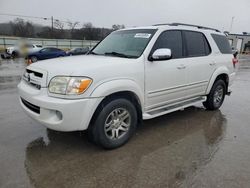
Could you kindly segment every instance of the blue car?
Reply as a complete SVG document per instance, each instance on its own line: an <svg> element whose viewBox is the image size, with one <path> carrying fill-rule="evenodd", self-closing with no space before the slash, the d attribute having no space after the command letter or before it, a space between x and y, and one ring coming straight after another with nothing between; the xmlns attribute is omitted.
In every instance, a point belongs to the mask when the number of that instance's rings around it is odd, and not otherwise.
<svg viewBox="0 0 250 188"><path fill-rule="evenodd" d="M32 63L37 61L39 60L52 59L50 58L62 57L67 55L66 52L60 49L51 47L46 47L48 48L44 48L38 51L28 54L28 60L29 58L32 62Z"/></svg>

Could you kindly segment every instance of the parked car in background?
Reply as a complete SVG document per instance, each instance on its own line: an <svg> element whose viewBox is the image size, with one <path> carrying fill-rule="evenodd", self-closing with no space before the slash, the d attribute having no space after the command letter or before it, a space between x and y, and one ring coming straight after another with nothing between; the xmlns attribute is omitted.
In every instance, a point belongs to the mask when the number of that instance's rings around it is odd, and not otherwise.
<svg viewBox="0 0 250 188"><path fill-rule="evenodd" d="M74 48L66 52L67 54L67 55L71 56L72 55L83 55L87 53L90 49L89 47L84 47L86 48Z"/></svg>
<svg viewBox="0 0 250 188"><path fill-rule="evenodd" d="M6 48L6 52L7 54L12 56L13 57L25 56L30 53L32 53L38 51L42 49L42 45L34 44L19 44L19 45L8 47Z"/></svg>
<svg viewBox="0 0 250 188"><path fill-rule="evenodd" d="M42 60L54 58L66 56L66 52L60 49L51 47L46 47L48 48L44 48L36 52L30 53L29 53L27 57L33 62L35 62L39 60Z"/></svg>

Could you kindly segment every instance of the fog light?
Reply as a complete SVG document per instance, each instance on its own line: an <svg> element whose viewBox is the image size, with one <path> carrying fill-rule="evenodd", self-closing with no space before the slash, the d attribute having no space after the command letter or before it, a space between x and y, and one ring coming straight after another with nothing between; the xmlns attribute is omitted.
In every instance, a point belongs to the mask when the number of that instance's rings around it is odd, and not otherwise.
<svg viewBox="0 0 250 188"><path fill-rule="evenodd" d="M63 118L63 116L61 112L60 111L56 111L56 118L57 116L58 120L62 120Z"/></svg>

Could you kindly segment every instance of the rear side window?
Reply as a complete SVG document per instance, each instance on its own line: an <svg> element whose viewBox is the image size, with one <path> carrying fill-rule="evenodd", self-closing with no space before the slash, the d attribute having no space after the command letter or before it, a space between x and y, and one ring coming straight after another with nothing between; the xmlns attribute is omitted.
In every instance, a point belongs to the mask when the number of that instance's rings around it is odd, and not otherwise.
<svg viewBox="0 0 250 188"><path fill-rule="evenodd" d="M173 30L174 31L166 31L161 34L158 38L154 46L152 51L154 52L156 50L162 48L166 48L171 49L172 53L172 57L175 58L182 58L183 56L183 49L182 36L181 31L177 31Z"/></svg>
<svg viewBox="0 0 250 188"><path fill-rule="evenodd" d="M207 40L203 34L199 32L188 31L184 31L184 34L186 43L187 55L188 57L192 57L205 56L210 54L211 53L211 49L207 41Z"/></svg>
<svg viewBox="0 0 250 188"><path fill-rule="evenodd" d="M229 43L228 39L224 36L223 35L211 34L220 51L223 54L232 54L232 50Z"/></svg>
<svg viewBox="0 0 250 188"><path fill-rule="evenodd" d="M50 51L53 52L58 52L62 50L55 48L51 48Z"/></svg>

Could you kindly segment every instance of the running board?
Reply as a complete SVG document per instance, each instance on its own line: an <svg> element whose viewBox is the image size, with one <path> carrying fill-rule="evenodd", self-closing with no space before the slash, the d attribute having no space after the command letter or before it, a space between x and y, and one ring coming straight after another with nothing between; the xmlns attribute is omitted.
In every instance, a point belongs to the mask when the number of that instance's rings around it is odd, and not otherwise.
<svg viewBox="0 0 250 188"><path fill-rule="evenodd" d="M189 100L181 103L168 106L164 106L160 109L157 109L153 111L147 112L143 114L143 119L145 120L150 119L163 115L176 111L185 109L185 108L196 105L198 103L200 103L206 101L207 97L206 96L202 96L204 97L201 97Z"/></svg>

